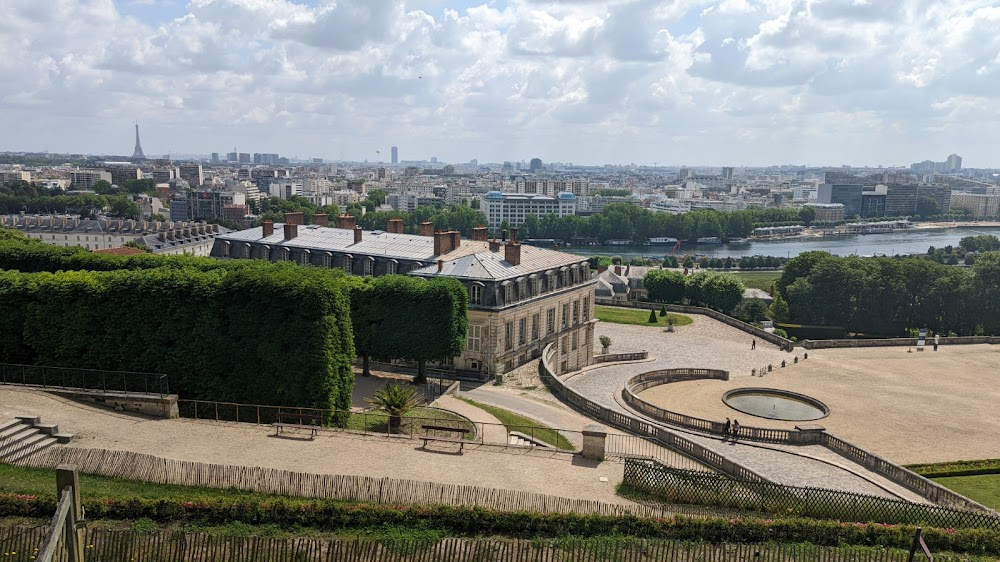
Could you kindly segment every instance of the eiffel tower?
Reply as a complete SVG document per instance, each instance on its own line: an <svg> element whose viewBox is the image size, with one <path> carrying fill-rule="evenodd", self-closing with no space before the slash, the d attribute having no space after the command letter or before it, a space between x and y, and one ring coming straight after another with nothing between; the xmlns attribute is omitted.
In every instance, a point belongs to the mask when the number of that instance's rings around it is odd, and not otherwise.
<svg viewBox="0 0 1000 562"><path fill-rule="evenodd" d="M139 130L137 122L134 129L136 130L135 137L135 146L134 151L132 157L133 160L146 160L140 143L139 134Z"/></svg>

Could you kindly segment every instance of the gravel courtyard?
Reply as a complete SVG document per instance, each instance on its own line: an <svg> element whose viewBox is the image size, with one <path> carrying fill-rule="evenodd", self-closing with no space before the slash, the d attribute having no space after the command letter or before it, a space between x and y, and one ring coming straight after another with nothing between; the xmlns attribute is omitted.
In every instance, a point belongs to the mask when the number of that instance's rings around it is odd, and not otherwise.
<svg viewBox="0 0 1000 562"><path fill-rule="evenodd" d="M797 422L784 422L755 417L735 411L720 400L726 390L743 387L777 388L802 393L824 402L832 410L828 417L810 423L821 425L833 434L901 464L1000 457L1000 380L1000 348L988 345L962 345L909 353L907 347L889 347L813 350L806 360L772 372L761 378L734 371L729 381L690 381L650 388L639 396L668 410L709 419L737 418L745 425L791 429ZM634 365L635 372L650 370L644 365ZM711 366L712 362L707 361L684 366ZM795 349L800 359L804 350Z"/></svg>

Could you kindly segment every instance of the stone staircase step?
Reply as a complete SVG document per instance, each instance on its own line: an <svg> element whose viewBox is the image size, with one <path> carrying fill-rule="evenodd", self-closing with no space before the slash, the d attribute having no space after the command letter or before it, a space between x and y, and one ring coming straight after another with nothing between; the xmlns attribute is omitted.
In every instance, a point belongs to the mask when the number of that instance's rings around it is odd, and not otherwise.
<svg viewBox="0 0 1000 562"><path fill-rule="evenodd" d="M11 419L13 420L4 421L0 422L0 435L1 435L8 430L14 427L19 425L23 425L22 421L18 419Z"/></svg>
<svg viewBox="0 0 1000 562"><path fill-rule="evenodd" d="M8 442L0 446L0 460L6 460L14 455L19 451L49 437L39 431L32 428L30 433L22 434L18 440Z"/></svg>
<svg viewBox="0 0 1000 562"><path fill-rule="evenodd" d="M7 425L5 429L0 429L0 442L10 439L12 436L32 427L32 426L19 421L16 423Z"/></svg>
<svg viewBox="0 0 1000 562"><path fill-rule="evenodd" d="M17 428L15 428L5 435L0 436L0 450L4 446L11 444L36 433L36 431L33 427L26 425L22 425Z"/></svg>
<svg viewBox="0 0 1000 562"><path fill-rule="evenodd" d="M53 435L58 432L58 426L55 424L43 424L39 423L34 425L34 427L39 430L48 435Z"/></svg>
<svg viewBox="0 0 1000 562"><path fill-rule="evenodd" d="M57 433L52 436L61 444L65 444L70 443L75 436L75 434L67 433Z"/></svg>
<svg viewBox="0 0 1000 562"><path fill-rule="evenodd" d="M34 415L16 415L15 418L22 421L22 423L25 423L33 425L41 422L40 416Z"/></svg>
<svg viewBox="0 0 1000 562"><path fill-rule="evenodd" d="M33 454L45 449L59 442L56 438L43 435L43 439L36 441L3 459L5 462L14 463L26 458Z"/></svg>

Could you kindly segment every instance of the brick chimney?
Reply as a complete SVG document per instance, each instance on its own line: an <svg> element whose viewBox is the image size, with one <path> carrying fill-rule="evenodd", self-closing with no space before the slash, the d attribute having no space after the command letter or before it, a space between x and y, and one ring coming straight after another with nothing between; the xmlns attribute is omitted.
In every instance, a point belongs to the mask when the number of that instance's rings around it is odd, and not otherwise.
<svg viewBox="0 0 1000 562"><path fill-rule="evenodd" d="M513 242L517 242L518 240L518 229L516 228L512 228L510 229L511 237L511 241Z"/></svg>
<svg viewBox="0 0 1000 562"><path fill-rule="evenodd" d="M324 227L329 227L329 215L326 213L318 213L313 215L313 224Z"/></svg>
<svg viewBox="0 0 1000 562"><path fill-rule="evenodd" d="M425 221L420 223L418 229L418 234L421 236L434 236L435 234L433 226L433 223Z"/></svg>
<svg viewBox="0 0 1000 562"><path fill-rule="evenodd" d="M337 217L336 222L336 228L340 229L344 229L353 230L356 225L356 220L354 216L346 214L342 214Z"/></svg>
<svg viewBox="0 0 1000 562"><path fill-rule="evenodd" d="M297 237L298 224L294 224L284 223L284 240L291 240Z"/></svg>
<svg viewBox="0 0 1000 562"><path fill-rule="evenodd" d="M461 233L456 230L450 230L449 233L451 239L450 242L451 250L453 251L459 248L461 244Z"/></svg>
<svg viewBox="0 0 1000 562"><path fill-rule="evenodd" d="M437 265L438 265L438 269L436 270L440 273L442 271L444 263L444 260L438 260Z"/></svg>
<svg viewBox="0 0 1000 562"><path fill-rule="evenodd" d="M505 260L515 266L520 264L521 243L514 241L510 241L504 246L505 250Z"/></svg>
<svg viewBox="0 0 1000 562"><path fill-rule="evenodd" d="M388 220L387 228L387 232L397 234L403 234L403 222L401 218L392 218Z"/></svg>
<svg viewBox="0 0 1000 562"><path fill-rule="evenodd" d="M614 270L615 274L620 276L622 274L622 270L620 265L615 265Z"/></svg>
<svg viewBox="0 0 1000 562"><path fill-rule="evenodd" d="M476 241L487 241L487 227L483 226L477 226L472 229L472 239Z"/></svg>
<svg viewBox="0 0 1000 562"><path fill-rule="evenodd" d="M354 243L357 244L362 241L363 229L361 226L355 226L353 230L354 232Z"/></svg>
<svg viewBox="0 0 1000 562"><path fill-rule="evenodd" d="M434 233L434 255L439 256L447 254L453 250L451 233L439 231Z"/></svg>
<svg viewBox="0 0 1000 562"><path fill-rule="evenodd" d="M495 239L489 240L489 247L491 252L498 252L500 247L500 242L494 238Z"/></svg>
<svg viewBox="0 0 1000 562"><path fill-rule="evenodd" d="M553 246L553 250L555 251L559 251L559 247L558 243L554 243Z"/></svg>
<svg viewBox="0 0 1000 562"><path fill-rule="evenodd" d="M607 271L608 267L604 265L599 265L597 269L598 273L599 274L604 272Z"/></svg>
<svg viewBox="0 0 1000 562"><path fill-rule="evenodd" d="M297 212L291 213L284 213L284 219L286 224L297 225L304 225L304 214L301 212Z"/></svg>
<svg viewBox="0 0 1000 562"><path fill-rule="evenodd" d="M262 236L267 237L273 235L274 231L274 223L271 221L263 221L263 227Z"/></svg>

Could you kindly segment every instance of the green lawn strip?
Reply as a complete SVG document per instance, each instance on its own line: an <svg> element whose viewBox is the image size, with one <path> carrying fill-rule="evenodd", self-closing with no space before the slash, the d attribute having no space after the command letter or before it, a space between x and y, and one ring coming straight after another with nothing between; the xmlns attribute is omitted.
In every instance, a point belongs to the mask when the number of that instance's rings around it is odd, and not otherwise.
<svg viewBox="0 0 1000 562"><path fill-rule="evenodd" d="M935 463L906 465L906 468L926 477L933 478L944 476L962 476L982 474L1000 474L1000 459L965 460Z"/></svg>
<svg viewBox="0 0 1000 562"><path fill-rule="evenodd" d="M958 476L952 476L936 478L933 481L986 506L996 510L1000 510L1000 474L980 474L982 475Z"/></svg>
<svg viewBox="0 0 1000 562"><path fill-rule="evenodd" d="M189 500L201 498L252 501L262 501L282 497L277 495L231 489L224 489L153 483L80 473L81 496L85 498L131 498ZM56 495L55 471L51 469L19 467L0 463L0 493L28 494L33 495Z"/></svg>
<svg viewBox="0 0 1000 562"><path fill-rule="evenodd" d="M520 415L505 409L482 403L459 396L458 399L487 412L495 417L510 431L516 431L531 436L563 450L572 451L576 449L573 444L555 429L549 427L535 420Z"/></svg>
<svg viewBox="0 0 1000 562"><path fill-rule="evenodd" d="M400 434L422 434L421 425L432 425L459 428L464 428L468 431L465 436L469 440L475 437L475 427L466 419L456 414L439 409L418 407L403 416L400 429ZM359 413L352 413L347 424L347 428L352 430L382 433L386 433L388 426L388 413L373 410Z"/></svg>
<svg viewBox="0 0 1000 562"><path fill-rule="evenodd" d="M638 309L596 305L595 310L595 317L599 320L614 323L638 325L663 328L668 325L668 318L672 318L675 326L682 326L691 324L694 320L687 316L668 312L667 316L659 316L659 309L655 310L656 323L649 322L649 309Z"/></svg>
<svg viewBox="0 0 1000 562"><path fill-rule="evenodd" d="M739 278L747 288L754 288L766 291L770 290L772 284L776 284L782 273L780 270L774 271L742 271L732 270L728 272Z"/></svg>

